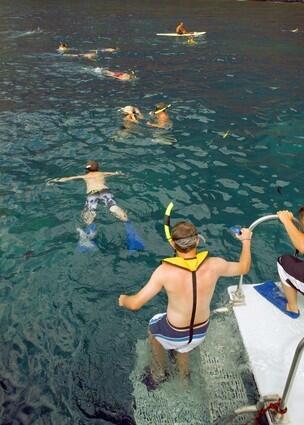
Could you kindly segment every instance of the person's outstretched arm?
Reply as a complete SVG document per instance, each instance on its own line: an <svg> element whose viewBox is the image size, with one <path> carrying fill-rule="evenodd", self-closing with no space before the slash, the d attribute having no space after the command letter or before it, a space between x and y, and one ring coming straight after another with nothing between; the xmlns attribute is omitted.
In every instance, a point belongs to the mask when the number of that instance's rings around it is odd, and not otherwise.
<svg viewBox="0 0 304 425"><path fill-rule="evenodd" d="M229 262L221 258L215 258L214 260L216 261L215 265L218 276L229 277L242 275L248 273L250 269L251 263L251 242L252 232L248 229L242 227L240 235L235 235L235 237L241 241L242 245L242 250L240 256L239 262Z"/></svg>
<svg viewBox="0 0 304 425"><path fill-rule="evenodd" d="M85 179L86 176L79 175L81 176L76 176L66 177L51 179L46 182L49 184L56 183L60 183L73 180L81 179Z"/></svg>
<svg viewBox="0 0 304 425"><path fill-rule="evenodd" d="M125 174L120 171L115 171L117 172L103 172L103 174L105 177L114 176L118 176L118 175L122 176Z"/></svg>
<svg viewBox="0 0 304 425"><path fill-rule="evenodd" d="M127 295L123 294L119 296L118 302L120 307L123 307L133 311L138 310L160 292L163 286L162 266L159 266L154 272L148 282L140 291L133 295Z"/></svg>
<svg viewBox="0 0 304 425"><path fill-rule="evenodd" d="M294 216L293 216L292 212L290 212L286 210L283 211L279 211L278 210L277 215L279 219L284 226L292 243L297 250L302 254L304 253L304 233L298 230L293 221Z"/></svg>

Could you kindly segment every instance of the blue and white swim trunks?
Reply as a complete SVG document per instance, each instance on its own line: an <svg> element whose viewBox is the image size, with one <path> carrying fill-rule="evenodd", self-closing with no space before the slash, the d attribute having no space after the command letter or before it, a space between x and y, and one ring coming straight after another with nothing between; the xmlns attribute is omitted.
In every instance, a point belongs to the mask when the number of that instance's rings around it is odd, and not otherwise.
<svg viewBox="0 0 304 425"><path fill-rule="evenodd" d="M85 206L85 210L92 212L96 212L99 202L101 200L108 209L112 207L117 205L115 200L112 194L107 187L103 189L98 191L93 191L87 194L87 197Z"/></svg>
<svg viewBox="0 0 304 425"><path fill-rule="evenodd" d="M189 327L185 328L179 328L172 326L169 322L167 318L167 313L160 313L152 317L149 322L149 329L151 333L162 346L166 350L176 350L177 352L184 353L191 351L196 347L202 343L206 336L209 324L209 320L206 321L193 327L193 336L192 340L190 344L188 344L189 338Z"/></svg>

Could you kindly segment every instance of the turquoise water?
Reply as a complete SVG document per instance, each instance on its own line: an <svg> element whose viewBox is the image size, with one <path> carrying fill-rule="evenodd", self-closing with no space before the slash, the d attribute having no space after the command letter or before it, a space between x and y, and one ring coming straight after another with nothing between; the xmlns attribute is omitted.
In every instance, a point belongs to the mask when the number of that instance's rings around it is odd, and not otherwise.
<svg viewBox="0 0 304 425"><path fill-rule="evenodd" d="M189 218L207 238L207 247L213 253L235 260L240 248L226 229L233 224L247 225L257 218L284 208L295 211L303 201L303 48L304 34L300 27L304 17L304 6L294 5L212 0L184 2L166 1L166 5L149 2L90 1L83 5L81 1L49 2L2 1L0 23L1 41L0 98L1 239L0 243L1 261L0 310L1 324L0 388L2 424L132 424L134 404L129 376L136 362L136 341L145 337L148 318L165 308L166 300L162 294L139 312L130 313L117 308L117 295L138 290L164 255L171 253L164 241L162 223L164 210L170 199L175 201L174 218ZM87 159L98 159L106 171L122 170L127 177L112 177L108 182L118 202L127 212L146 244L145 252L130 255L126 249L124 227L100 207L98 219L98 252L92 255L81 255L75 251L85 188L80 181L52 187L45 184L48 178L82 173ZM247 281L275 278L275 257L290 248L279 224L274 223L258 228L253 244L254 262ZM159 101L171 102L170 115L174 123L173 131L164 133L142 127L131 133L121 131L120 107L133 103L146 113ZM101 55L95 63L63 57L55 51L60 39L81 50L119 46L119 53ZM181 17L191 29L207 31L208 35L192 47L180 39L154 37L155 32L170 32ZM94 72L96 65L113 70L134 70L138 76L134 82L122 82L104 78ZM221 280L217 288L213 305L219 305L224 298L228 280ZM300 32L289 32L299 26Z"/></svg>

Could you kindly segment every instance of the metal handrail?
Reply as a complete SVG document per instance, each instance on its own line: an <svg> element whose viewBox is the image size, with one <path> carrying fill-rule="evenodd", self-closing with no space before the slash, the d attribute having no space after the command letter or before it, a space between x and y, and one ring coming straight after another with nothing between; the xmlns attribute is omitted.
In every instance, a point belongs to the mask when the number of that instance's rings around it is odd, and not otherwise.
<svg viewBox="0 0 304 425"><path fill-rule="evenodd" d="M301 357L302 354L304 350L304 337L299 343L296 349L290 369L286 382L281 401L280 405L280 409L284 410L287 406L287 400L297 371Z"/></svg>
<svg viewBox="0 0 304 425"><path fill-rule="evenodd" d="M244 304L245 298L242 286L243 284L243 275L241 275L240 278L239 282L238 287L233 294L233 302L236 304ZM248 228L252 231L260 224L267 221L272 220L277 220L279 219L277 215L276 214L273 214L262 217L261 217L253 222ZM301 223L295 218L293 218L294 223L295 221L301 228Z"/></svg>

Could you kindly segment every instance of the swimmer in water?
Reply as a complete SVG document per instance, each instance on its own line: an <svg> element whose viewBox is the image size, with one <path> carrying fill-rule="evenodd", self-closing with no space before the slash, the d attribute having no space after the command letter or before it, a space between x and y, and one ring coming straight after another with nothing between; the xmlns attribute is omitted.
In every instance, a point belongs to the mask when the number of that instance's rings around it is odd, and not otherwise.
<svg viewBox="0 0 304 425"><path fill-rule="evenodd" d="M86 174L77 176L57 178L49 180L46 184L61 183L73 180L84 180L86 184L86 189L87 197L84 209L82 213L82 217L85 224L89 225L92 224L96 216L96 213L99 202L102 201L105 205L115 217L124 222L128 222L128 217L125 211L118 206L112 194L107 186L105 181L107 177L123 175L124 174L118 171L114 172L103 172L99 171L99 165L97 161L89 160L86 166Z"/></svg>
<svg viewBox="0 0 304 425"><path fill-rule="evenodd" d="M104 70L104 74L107 76L124 81L129 81L135 79L135 73L136 72L132 71L129 73L119 72L115 72L107 70Z"/></svg>
<svg viewBox="0 0 304 425"><path fill-rule="evenodd" d="M117 48L106 48L98 49L102 52L107 52L112 53L117 51L120 50L116 47Z"/></svg>
<svg viewBox="0 0 304 425"><path fill-rule="evenodd" d="M88 52L83 53L73 54L69 53L65 53L65 56L72 57L83 58L91 60L96 60L97 55L98 51L97 50L93 50Z"/></svg>
<svg viewBox="0 0 304 425"><path fill-rule="evenodd" d="M165 105L167 104L161 102L156 105L155 110L154 112L150 112L149 114L154 117L154 122L148 121L147 124L150 127L152 127L164 129L168 129L172 127L172 122L167 112L167 109L172 105Z"/></svg>
<svg viewBox="0 0 304 425"><path fill-rule="evenodd" d="M189 36L187 42L189 45L196 45L197 43L194 38L193 36Z"/></svg>
<svg viewBox="0 0 304 425"><path fill-rule="evenodd" d="M130 128L134 125L132 124L137 124L141 121L138 121L144 118L140 111L137 107L131 106L126 106L120 109L122 111L124 115L123 122L123 128L126 129Z"/></svg>
<svg viewBox="0 0 304 425"><path fill-rule="evenodd" d="M176 29L176 33L180 35L187 34L190 32L184 27L184 23L182 22L181 22L177 25Z"/></svg>
<svg viewBox="0 0 304 425"><path fill-rule="evenodd" d="M67 44L63 42L61 42L60 41L59 46L57 50L62 53L66 53L69 49Z"/></svg>

